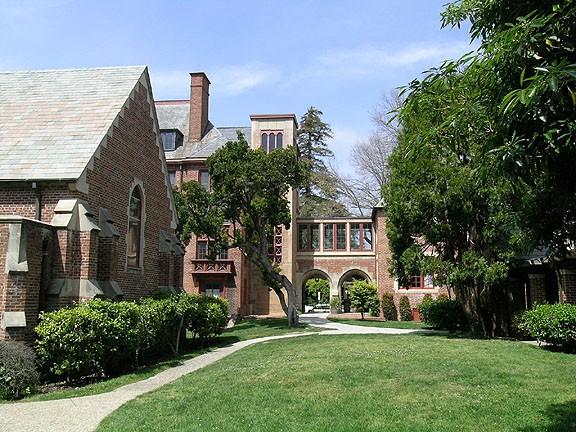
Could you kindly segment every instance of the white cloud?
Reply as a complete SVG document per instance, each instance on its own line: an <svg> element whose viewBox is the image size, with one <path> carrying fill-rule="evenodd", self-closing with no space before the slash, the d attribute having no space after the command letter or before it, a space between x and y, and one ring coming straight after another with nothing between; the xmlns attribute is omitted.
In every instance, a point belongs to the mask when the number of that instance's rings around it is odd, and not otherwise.
<svg viewBox="0 0 576 432"><path fill-rule="evenodd" d="M256 62L252 62L244 65L209 67L204 71L211 83L210 92L211 96L224 98L238 95L258 86L262 85L274 80L279 74L273 69L267 67L262 63ZM151 79L155 98L159 100L164 99L188 99L190 90L190 84L189 71L175 69L171 70L150 71Z"/></svg>
<svg viewBox="0 0 576 432"><path fill-rule="evenodd" d="M405 68L425 63L425 68L436 65L443 60L459 57L463 54L474 49L468 43L464 42L452 43L433 44L427 43L409 45L400 49L379 48L371 46L360 47L356 49L335 51L330 52L318 57L310 68L309 73L328 76L339 75L356 76L360 77L377 76L387 72L394 68Z"/></svg>
<svg viewBox="0 0 576 432"><path fill-rule="evenodd" d="M244 65L234 66L222 66L214 68L210 71L209 78L214 87L214 95L222 97L236 96L253 88L274 80L279 74L275 69L271 68L260 62L252 62Z"/></svg>

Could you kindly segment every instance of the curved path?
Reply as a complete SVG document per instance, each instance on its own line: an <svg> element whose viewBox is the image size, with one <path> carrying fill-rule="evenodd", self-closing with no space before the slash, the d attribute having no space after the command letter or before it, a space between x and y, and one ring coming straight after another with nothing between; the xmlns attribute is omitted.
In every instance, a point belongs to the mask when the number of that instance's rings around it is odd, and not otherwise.
<svg viewBox="0 0 576 432"><path fill-rule="evenodd" d="M50 401L6 404L0 404L0 431L21 432L74 432L93 431L104 418L122 405L138 396L156 389L177 379L182 376L197 370L247 346L269 340L308 335L317 333L294 333L281 336L266 337L238 342L229 346L223 347L189 360L180 365L164 371L150 378L121 387L111 392L97 395ZM394 334L417 333L423 330L407 330L358 326L331 322L326 319L328 314L308 314L300 316L300 322L325 329L318 334L322 335L337 334L368 334L373 333Z"/></svg>

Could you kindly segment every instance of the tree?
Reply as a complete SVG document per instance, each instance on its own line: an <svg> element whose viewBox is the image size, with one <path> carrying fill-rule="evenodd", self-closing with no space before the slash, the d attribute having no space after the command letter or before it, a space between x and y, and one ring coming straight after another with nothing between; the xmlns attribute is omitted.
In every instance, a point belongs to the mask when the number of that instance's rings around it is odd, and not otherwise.
<svg viewBox="0 0 576 432"><path fill-rule="evenodd" d="M364 320L364 313L368 312L373 309L379 309L379 302L377 290L377 287L364 280L355 280L349 288L348 292L352 307L356 308L356 311L361 312L361 319Z"/></svg>
<svg viewBox="0 0 576 432"><path fill-rule="evenodd" d="M300 158L306 165L310 174L306 183L301 190L301 202L300 215L304 217L325 217L346 216L350 215L345 206L338 202L339 191L336 187L337 183L332 173L327 167L324 161L325 158L331 158L335 155L328 147L327 141L332 137L332 131L329 125L321 119L323 112L311 106L300 120L300 127L297 133L297 140Z"/></svg>
<svg viewBox="0 0 576 432"><path fill-rule="evenodd" d="M477 173L485 158L483 128L490 124L491 108L477 104L471 89L478 85L478 77L465 75L457 68L445 68L442 72L443 79L433 79L411 84L410 91L400 112L402 129L397 146L389 159L390 177L384 190L385 210L389 219L387 228L394 272L402 285L407 286L409 275L432 274L438 285L444 284L452 287L467 316L473 331L486 336L493 336L492 318L495 290L506 277L511 259L522 250L522 239L513 205L517 197L515 189L507 178L482 176ZM445 115L452 110L466 111L465 124L449 125L459 131L446 130Z"/></svg>
<svg viewBox="0 0 576 432"><path fill-rule="evenodd" d="M274 150L268 154L261 149L253 151L240 133L237 141L229 142L207 159L206 163L211 177L212 192L206 191L197 181L184 182L174 195L180 222L179 233L182 241L187 244L192 234L208 236L210 244L209 250L214 255L227 248L239 248L246 257L258 267L266 284L277 294L290 326L297 325L296 291L289 279L280 272L279 265L268 254L269 241L277 227L290 228L292 216L289 206L290 190L300 188L306 181L306 170L304 164L298 161L294 147Z"/></svg>
<svg viewBox="0 0 576 432"><path fill-rule="evenodd" d="M459 26L465 19L471 22L471 39L481 42L477 55L459 60L459 66L465 68L466 75L477 75L481 85L471 89L479 103L493 108L490 133L485 135L484 146L486 154L495 155L484 160L481 168L487 176L507 175L523 193L523 199L518 201L519 219L530 236L533 246L547 248L552 256L565 256L576 236L576 178L573 174L573 161L576 156L576 51L573 46L576 35L576 4L571 0L546 1L532 0L514 1L462 0L449 4L443 15L443 26ZM464 113L452 112L445 120L463 124Z"/></svg>
<svg viewBox="0 0 576 432"><path fill-rule="evenodd" d="M306 283L306 305L314 305L318 303L328 303L330 300L330 289L329 282L324 279L309 279ZM318 298L318 293L320 293L320 298Z"/></svg>
<svg viewBox="0 0 576 432"><path fill-rule="evenodd" d="M494 0L460 0L448 5L443 15L443 26L459 26L466 18L472 22L471 38L481 42L478 52L429 70L423 80L414 80L405 89L405 99L398 114L402 130L399 148L390 159L391 180L385 194L391 222L388 227L395 271L402 278L415 271L426 271L436 274L439 280L453 286L474 332L491 335L491 304L494 288L505 277L511 257L529 247L547 247L552 254L561 256L567 252L568 240L576 240L576 184L571 161L575 159L576 103L576 53L572 44L576 33L576 7L571 0L548 2L533 0L516 1Z"/></svg>

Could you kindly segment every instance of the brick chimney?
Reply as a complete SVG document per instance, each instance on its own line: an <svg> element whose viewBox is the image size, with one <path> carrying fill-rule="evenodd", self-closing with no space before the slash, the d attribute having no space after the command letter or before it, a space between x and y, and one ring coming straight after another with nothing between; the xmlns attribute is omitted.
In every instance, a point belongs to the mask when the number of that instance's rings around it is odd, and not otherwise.
<svg viewBox="0 0 576 432"><path fill-rule="evenodd" d="M200 141L206 129L208 122L209 88L210 82L204 72L196 72L194 73L190 73L191 79L190 107L189 138L189 142Z"/></svg>

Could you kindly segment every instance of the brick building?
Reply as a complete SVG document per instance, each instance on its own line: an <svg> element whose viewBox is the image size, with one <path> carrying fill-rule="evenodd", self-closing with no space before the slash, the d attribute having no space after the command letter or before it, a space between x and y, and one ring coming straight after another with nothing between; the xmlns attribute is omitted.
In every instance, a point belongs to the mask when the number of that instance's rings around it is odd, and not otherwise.
<svg viewBox="0 0 576 432"><path fill-rule="evenodd" d="M161 290L178 291L182 289L182 251L174 235L177 219L155 109L147 67L119 67L92 69L14 72L0 73L0 261L5 269L0 274L0 339L32 339L39 312L73 304L77 301L97 297L133 299Z"/></svg>
<svg viewBox="0 0 576 432"><path fill-rule="evenodd" d="M390 256L385 230L385 219L381 206L376 206L371 218L308 219L298 217L298 197L294 190L289 198L293 218L290 230L278 228L273 241L272 258L280 264L282 271L292 282L297 290L299 307L304 308L306 282L313 277L329 280L331 298L346 299L348 285L355 279L365 279L377 285L381 292L392 291L397 299L402 295L407 294L415 307L427 292L437 297L440 289L431 285L427 278L415 278L411 288L399 287L388 273L387 260ZM210 180L205 160L227 142L237 138L237 132L241 132L253 149L262 148L268 151L296 144L297 121L294 114L278 114L250 115L250 127L215 127L209 120L209 79L203 72L190 73L190 100L157 101L156 106L170 178L174 186L190 180L199 181L205 188L210 189ZM282 310L275 293L262 283L259 273L238 250L229 250L212 262L207 257L207 239L193 237L186 249L183 280L186 292L222 296L229 300L232 314L239 316L253 314L281 314Z"/></svg>

